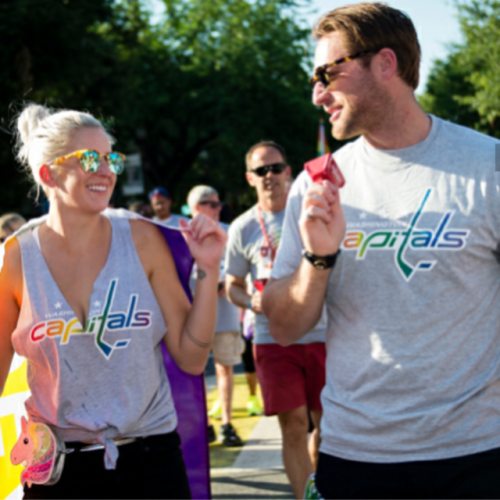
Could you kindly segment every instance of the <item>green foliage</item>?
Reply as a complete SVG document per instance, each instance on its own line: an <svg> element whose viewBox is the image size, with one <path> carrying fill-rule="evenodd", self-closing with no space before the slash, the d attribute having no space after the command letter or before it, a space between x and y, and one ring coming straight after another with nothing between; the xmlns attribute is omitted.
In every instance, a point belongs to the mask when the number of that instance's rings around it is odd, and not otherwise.
<svg viewBox="0 0 500 500"><path fill-rule="evenodd" d="M252 203L252 192L244 181L244 155L249 146L262 139L273 139L285 145L292 166L299 170L305 161L315 156L318 111L311 105L307 79L308 31L300 28L286 12L293 12L293 3L287 0L165 0L165 14L159 23L152 25L146 3L138 0L19 0L0 5L0 42L5 50L0 51L0 109L5 125L12 116L11 102L19 104L24 98L58 107L86 109L106 121L118 140L116 149L125 153L141 152L146 178L146 188L164 184L173 194L177 207L184 202L188 189L198 183L212 184L238 210ZM0 186L0 204L2 209L29 211L29 206L21 206L28 190L14 164L8 135L0 134L0 158L9 181Z"/></svg>
<svg viewBox="0 0 500 500"><path fill-rule="evenodd" d="M92 107L81 100L81 96L86 94L87 87L99 77L101 55L105 50L105 42L90 29L97 23L107 21L111 15L110 1L104 0L65 0L59 1L11 0L0 4L0 101L0 111L3 132L9 132L10 121L24 98L39 102L46 102L60 106L71 107L77 105L81 107ZM26 197L30 187L25 175L20 173L14 161L12 151L12 137L7 133L0 133L0 160L4 177L0 186L0 205L2 212L15 209L29 215L33 206Z"/></svg>
<svg viewBox="0 0 500 500"><path fill-rule="evenodd" d="M500 32L500 2L488 0L478 1L474 0L469 4L460 5L460 21L462 31L465 37L466 43L462 51L462 65L469 68L469 75L467 79L474 88L474 94L465 96L460 100L463 104L468 105L480 115L483 124L487 123L494 127L494 122L500 114L500 47L498 43Z"/></svg>
<svg viewBox="0 0 500 500"><path fill-rule="evenodd" d="M419 101L426 112L431 113L447 120L473 128L478 128L480 118L478 114L462 101L463 97L472 95L474 91L473 85L467 80L468 72L466 68L461 65L460 54L456 52L452 52L446 61L436 60L429 76L426 87L426 92L419 97Z"/></svg>
<svg viewBox="0 0 500 500"><path fill-rule="evenodd" d="M425 94L420 97L420 102L426 111L434 113L444 118L476 129L491 135L500 136L500 130L495 129L495 121L500 115L500 46L498 42L500 38L500 2L495 0L473 0L466 3L457 4L461 29L465 43L454 47L451 53L445 61L436 61L428 81Z"/></svg>

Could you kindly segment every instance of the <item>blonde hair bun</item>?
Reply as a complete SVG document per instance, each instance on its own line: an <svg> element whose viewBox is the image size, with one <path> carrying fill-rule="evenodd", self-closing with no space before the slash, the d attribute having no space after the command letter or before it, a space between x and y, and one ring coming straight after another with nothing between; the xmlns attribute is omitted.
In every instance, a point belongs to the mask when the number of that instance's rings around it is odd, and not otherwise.
<svg viewBox="0 0 500 500"><path fill-rule="evenodd" d="M109 134L99 120L88 113L72 110L54 110L39 104L30 103L26 106L17 119L17 158L30 174L37 185L42 185L39 175L39 171L41 166L66 153L66 148L77 131L83 128L99 128L106 134L111 144L115 141Z"/></svg>

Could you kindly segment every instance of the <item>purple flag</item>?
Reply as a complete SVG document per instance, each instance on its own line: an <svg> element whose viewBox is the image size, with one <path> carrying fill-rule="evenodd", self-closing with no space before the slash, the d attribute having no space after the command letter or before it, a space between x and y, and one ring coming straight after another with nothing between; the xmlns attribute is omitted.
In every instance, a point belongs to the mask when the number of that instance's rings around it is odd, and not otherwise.
<svg viewBox="0 0 500 500"><path fill-rule="evenodd" d="M181 437L182 443L181 447L186 465L189 482L193 499L211 499L208 440L207 426L208 428L204 375L195 376L186 373L179 368L162 343L164 359L164 364L169 380L178 417L178 425L177 429ZM193 260L183 236L180 231L158 225L169 246L175 262L180 281L189 299L192 300L189 283Z"/></svg>

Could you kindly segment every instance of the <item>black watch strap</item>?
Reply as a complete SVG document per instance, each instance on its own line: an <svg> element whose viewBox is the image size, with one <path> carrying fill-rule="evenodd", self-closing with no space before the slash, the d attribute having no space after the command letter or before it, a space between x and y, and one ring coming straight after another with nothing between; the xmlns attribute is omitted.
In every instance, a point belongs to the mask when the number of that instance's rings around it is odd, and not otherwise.
<svg viewBox="0 0 500 500"><path fill-rule="evenodd" d="M303 249L303 257L317 269L326 269L333 268L335 264L337 258L340 253L340 248L337 253L325 256L318 256L307 251Z"/></svg>

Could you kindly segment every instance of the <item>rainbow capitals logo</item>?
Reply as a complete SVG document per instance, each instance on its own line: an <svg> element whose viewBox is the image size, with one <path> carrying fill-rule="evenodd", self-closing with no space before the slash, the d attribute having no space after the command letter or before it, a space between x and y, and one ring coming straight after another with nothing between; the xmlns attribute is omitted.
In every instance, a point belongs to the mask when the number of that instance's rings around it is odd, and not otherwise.
<svg viewBox="0 0 500 500"><path fill-rule="evenodd" d="M432 192L432 188L429 187L417 211L413 217L409 226L406 230L386 230L367 233L363 231L348 231L342 245L342 249L348 251L357 250L356 260L364 260L368 252L372 250L395 250L395 264L407 283L417 271L430 271L437 261L426 260L420 261L414 266L405 260L405 253L407 249L420 250L429 249L438 250L459 251L465 247L467 238L470 234L470 230L450 230L448 226L455 212L450 210L443 215L435 230L425 229L416 230L416 226L423 213L426 204Z"/></svg>
<svg viewBox="0 0 500 500"><path fill-rule="evenodd" d="M107 293L104 310L101 315L88 317L85 328L81 328L81 323L77 318L67 319L56 319L37 323L31 330L30 337L33 342L39 342L46 338L60 337L59 345L67 345L72 335L95 335L95 342L96 346L106 359L110 358L114 350L126 348L131 339L118 340L112 346L104 340L104 331L129 330L141 330L149 327L151 323L151 311L136 311L138 294L131 294L127 311L121 311L109 314L115 294L118 279L113 279L110 283Z"/></svg>

